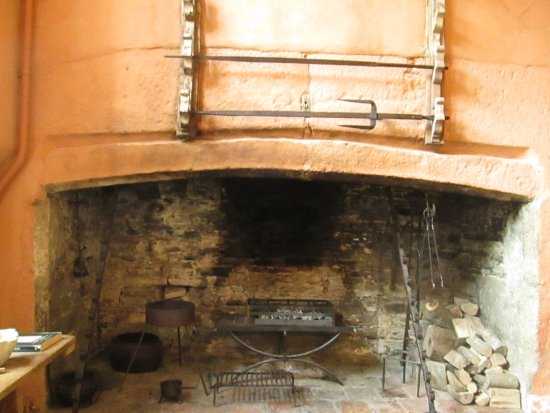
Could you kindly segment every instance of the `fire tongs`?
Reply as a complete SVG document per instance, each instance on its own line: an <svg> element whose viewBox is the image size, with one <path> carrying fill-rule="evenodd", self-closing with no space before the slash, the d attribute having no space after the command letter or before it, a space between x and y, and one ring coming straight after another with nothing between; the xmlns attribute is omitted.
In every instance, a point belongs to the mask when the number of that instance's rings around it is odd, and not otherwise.
<svg viewBox="0 0 550 413"><path fill-rule="evenodd" d="M393 119L402 120L428 120L433 121L434 116L417 114L385 113L378 113L376 104L373 100L351 99L339 99L342 101L356 103L366 104L370 105L370 111L366 112L328 112L306 111L281 111L277 110L273 111L259 110L200 110L193 112L197 115L206 116L254 117L281 117L304 118L349 119L361 119L368 120L370 124L364 125L347 124L338 126L367 130L375 129L377 120Z"/></svg>

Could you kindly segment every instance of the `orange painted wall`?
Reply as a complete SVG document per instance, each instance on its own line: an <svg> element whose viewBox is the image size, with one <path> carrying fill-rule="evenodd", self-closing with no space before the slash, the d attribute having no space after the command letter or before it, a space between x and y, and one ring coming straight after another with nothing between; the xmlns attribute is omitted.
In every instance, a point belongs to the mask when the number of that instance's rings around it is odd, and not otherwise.
<svg viewBox="0 0 550 413"><path fill-rule="evenodd" d="M0 96L2 100L0 107L0 171L9 157L16 151L17 107L17 93L18 75L20 56L19 50L20 42L20 8L15 1L2 0L0 3L0 14L3 22L0 26L0 49L2 52L2 57L0 60Z"/></svg>
<svg viewBox="0 0 550 413"><path fill-rule="evenodd" d="M299 138L291 142L265 138L262 143L227 139L208 134L191 143L179 143L174 136L178 61L163 58L179 50L179 0L120 0L37 0L33 15L29 152L24 166L9 185L0 189L0 327L14 326L22 330L33 329L34 207L44 196L44 185L66 185L74 182L166 171L199 170L206 168L270 165L306 172L310 169L351 172L365 169L369 159L350 156L356 150L379 156L367 172L449 182L494 190L541 201L540 275L541 285L539 342L541 368L532 387L535 394L547 394L550 383L550 230L548 117L550 82L548 29L550 5L547 0L447 0L447 70L445 90L449 119L444 148L427 148L414 139L422 135L422 125L384 124L376 135L342 133L341 129L325 124L315 124L316 139L304 144L304 123L276 125L255 134L233 131L233 136L252 138L260 136ZM273 9L271 1L245 1L204 0L203 33L205 52L243 52L243 48L292 55L303 53L345 54L388 54L397 61L410 61L422 55L424 15L421 1L346 0L336 3L322 0L280 1ZM263 83L267 83L269 93L257 101L280 108L296 108L301 93L309 88L320 110L340 107L329 103L341 96L340 81L350 90L357 84L363 84L365 97L372 95L386 101L390 110L416 110L424 103L416 74L383 74L384 80L370 85L359 72L304 71L303 67L290 74L287 68L273 68L273 79L256 83L258 66L228 74L238 82L249 80L235 88L223 72L204 65L200 93L204 104L246 102ZM0 61L0 88L2 102L15 101L12 74ZM15 128L12 120L0 144L0 160L7 165L15 147ZM6 10L8 27L17 27L19 20L18 0L1 0L0 11ZM394 93L387 88L404 79L408 89ZM2 106L0 115L12 119L13 110ZM13 29L0 38L14 44ZM395 16L397 30L383 30ZM307 35L288 30L296 22ZM410 106L391 107L392 101L411 102ZM226 18L235 18L239 25L226 24ZM370 10L382 10L379 15L370 16ZM339 144L337 140L350 140L353 144ZM290 151L292 145L303 148L299 151ZM269 23L258 24L260 15ZM226 159L234 148L235 158Z"/></svg>

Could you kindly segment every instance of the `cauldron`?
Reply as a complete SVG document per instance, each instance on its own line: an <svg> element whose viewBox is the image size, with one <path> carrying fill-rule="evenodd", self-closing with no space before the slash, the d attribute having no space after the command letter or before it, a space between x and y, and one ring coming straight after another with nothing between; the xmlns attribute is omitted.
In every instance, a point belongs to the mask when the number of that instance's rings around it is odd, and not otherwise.
<svg viewBox="0 0 550 413"><path fill-rule="evenodd" d="M101 388L101 386L98 374L92 370L86 370L83 376L80 394L80 406L85 407L94 403L99 395ZM63 407L70 407L73 403L73 398L76 382L76 376L74 371L63 373L57 380L54 387L55 393Z"/></svg>
<svg viewBox="0 0 550 413"><path fill-rule="evenodd" d="M168 401L182 403L182 380L165 380L160 383L161 389L161 395L159 401L160 404L163 401Z"/></svg>
<svg viewBox="0 0 550 413"><path fill-rule="evenodd" d="M144 333L143 338L136 353L141 334L140 332L133 332L115 336L111 341L110 350L110 364L113 370L125 372L135 352L135 356L129 373L139 373L155 371L159 368L162 361L162 344L159 337L150 333Z"/></svg>

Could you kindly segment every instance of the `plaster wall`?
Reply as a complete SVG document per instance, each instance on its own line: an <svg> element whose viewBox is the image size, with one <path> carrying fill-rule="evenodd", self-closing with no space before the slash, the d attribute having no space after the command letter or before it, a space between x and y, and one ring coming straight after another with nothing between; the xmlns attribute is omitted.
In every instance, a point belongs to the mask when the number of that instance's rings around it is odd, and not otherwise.
<svg viewBox="0 0 550 413"><path fill-rule="evenodd" d="M16 146L17 116L17 104L19 57L20 11L17 2L2 0L0 3L0 16L2 16L3 23L0 27L0 49L2 52L2 59L0 59L0 96L3 102L0 106L0 170L4 169L7 159L15 152Z"/></svg>
<svg viewBox="0 0 550 413"><path fill-rule="evenodd" d="M115 0L83 1L44 0L36 2L32 32L31 109L28 158L19 174L0 193L0 245L0 325L32 330L34 321L33 311L12 311L22 302L34 308L33 226L35 204L44 198L44 186L91 185L96 179L119 179L168 172L197 171L220 168L288 169L297 174L322 173L328 170L362 171L365 177L389 175L453 185L467 190L540 201L538 346L540 367L530 392L547 396L550 376L550 221L549 181L550 151L547 142L550 72L548 68L548 0L525 2L521 0L447 1L446 38L448 53L445 92L449 119L444 148L425 148L418 140L421 126L388 123L377 135L344 132L330 125L314 124L311 132L307 125L277 125L265 131L234 131L218 136L208 131L197 142L181 143L174 138L174 123L178 62L163 57L179 50L179 1ZM390 55L388 59L410 62L422 54L418 41L423 35L423 22L412 19L398 28L406 28L407 36L389 36L365 29L357 11L376 5L381 12L372 22L373 27L382 27L395 10L385 2L369 1L367 7L350 0L341 8L311 9L312 1L292 4L292 14L288 14L287 2L262 14L275 20L255 26L259 33L256 45L252 36L239 37L232 27L224 28L221 17L226 13L240 20L251 11L243 2L235 2L235 8L228 11L229 2L205 0L204 49L243 53L243 48L289 54L316 53L336 55L342 52ZM341 81L343 73L306 73L301 68L290 76L285 69L277 69L290 82L270 81L269 96L277 97L262 103L282 102L278 108L296 108L298 96L309 89L321 109L338 96L332 83ZM405 73L362 89L366 96L388 90L387 102L412 103L412 110L423 100L415 73ZM224 95L233 93L232 100L246 99L257 87L258 68L232 76L252 81L226 90L219 76L205 68L200 93L206 100L209 88ZM2 1L3 23L13 28L18 23L19 1ZM5 143L0 146L0 158L5 165L14 149L15 128L8 118ZM291 21L299 21L311 36L312 48L305 51L296 32L284 31ZM419 16L419 1L401 2L396 16ZM264 49L260 40L276 32L278 42ZM324 34L334 21L334 43L324 43ZM0 97L7 102L13 101L14 91L8 88ZM0 83L13 85L1 71ZM6 38L14 45L14 32L11 28ZM351 71L346 76L373 78ZM356 41L363 33L368 42ZM287 20L276 18L282 14L290 16ZM325 23L318 31L315 21ZM365 161L375 154L376 162Z"/></svg>

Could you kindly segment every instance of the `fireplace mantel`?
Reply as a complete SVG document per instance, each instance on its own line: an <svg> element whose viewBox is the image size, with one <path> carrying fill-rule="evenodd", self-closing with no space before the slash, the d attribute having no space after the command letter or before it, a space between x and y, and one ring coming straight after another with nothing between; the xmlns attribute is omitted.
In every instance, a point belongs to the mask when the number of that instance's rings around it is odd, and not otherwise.
<svg viewBox="0 0 550 413"><path fill-rule="evenodd" d="M202 173L219 172L225 175L280 176L308 179L337 177L341 179L364 179L376 183L400 183L424 189L452 191L498 198L524 201L534 199L541 190L541 177L537 159L525 148L502 147L449 142L443 147L426 146L421 142L408 139L371 138L370 140L349 138L343 140L329 136L313 139L302 139L272 136L264 137L242 134L238 136L204 136L196 140L187 142L177 141L172 134L160 134L142 139L127 136L93 142L98 137L80 137L78 146L62 146L51 151L45 158L46 168L41 183L51 191L145 181L173 179Z"/></svg>

